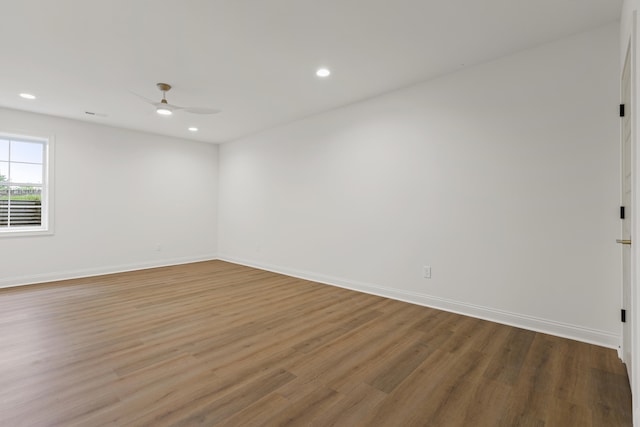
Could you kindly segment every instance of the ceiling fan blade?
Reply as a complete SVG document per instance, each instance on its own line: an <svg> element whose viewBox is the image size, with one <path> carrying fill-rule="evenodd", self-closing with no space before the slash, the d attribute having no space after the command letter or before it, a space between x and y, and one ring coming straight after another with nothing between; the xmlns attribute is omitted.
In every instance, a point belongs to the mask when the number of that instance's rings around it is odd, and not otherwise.
<svg viewBox="0 0 640 427"><path fill-rule="evenodd" d="M181 109L187 112L198 114L215 114L220 112L220 110L211 108L199 107L181 107Z"/></svg>
<svg viewBox="0 0 640 427"><path fill-rule="evenodd" d="M134 92L130 91L128 91L132 94L153 105L157 104L157 101L153 100L152 100Z"/></svg>

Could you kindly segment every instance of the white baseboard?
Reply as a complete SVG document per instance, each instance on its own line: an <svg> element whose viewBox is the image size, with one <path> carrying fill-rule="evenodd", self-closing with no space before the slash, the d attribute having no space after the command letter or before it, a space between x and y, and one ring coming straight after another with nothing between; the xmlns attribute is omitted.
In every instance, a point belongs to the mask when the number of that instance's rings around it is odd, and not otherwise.
<svg viewBox="0 0 640 427"><path fill-rule="evenodd" d="M348 280L320 274L224 255L209 254L199 256L150 261L86 269L65 271L0 279L0 288L4 288L108 274L219 259L225 261L261 269L334 286L443 310L517 327L616 349L620 356L620 336L612 333L510 312L429 295Z"/></svg>
<svg viewBox="0 0 640 427"><path fill-rule="evenodd" d="M210 254L198 256L158 260L93 268L64 271L0 279L0 288L4 288L28 285L47 282L72 279L139 270L175 265L219 259L216 254Z"/></svg>
<svg viewBox="0 0 640 427"><path fill-rule="evenodd" d="M373 285L280 266L238 258L220 254L218 259L234 263L261 269L321 283L420 305L521 328L615 349L620 351L620 336L616 334L555 321L462 302L424 294Z"/></svg>

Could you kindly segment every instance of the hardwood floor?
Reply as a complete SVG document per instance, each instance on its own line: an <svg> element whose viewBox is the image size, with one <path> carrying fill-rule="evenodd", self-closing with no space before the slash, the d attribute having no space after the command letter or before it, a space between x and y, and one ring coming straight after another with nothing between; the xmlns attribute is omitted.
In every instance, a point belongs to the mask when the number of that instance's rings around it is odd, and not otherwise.
<svg viewBox="0 0 640 427"><path fill-rule="evenodd" d="M0 290L0 426L251 426L258 425L369 426L631 426L631 398L626 373L614 350L520 329L218 261L200 263Z"/></svg>

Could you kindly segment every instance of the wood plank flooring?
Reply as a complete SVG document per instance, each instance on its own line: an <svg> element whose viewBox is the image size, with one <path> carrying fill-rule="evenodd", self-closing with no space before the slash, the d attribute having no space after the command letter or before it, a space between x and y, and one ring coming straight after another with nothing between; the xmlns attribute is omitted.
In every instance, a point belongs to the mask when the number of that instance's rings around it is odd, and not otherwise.
<svg viewBox="0 0 640 427"><path fill-rule="evenodd" d="M0 290L0 426L308 426L631 426L631 397L625 369L613 350L223 262L214 261Z"/></svg>

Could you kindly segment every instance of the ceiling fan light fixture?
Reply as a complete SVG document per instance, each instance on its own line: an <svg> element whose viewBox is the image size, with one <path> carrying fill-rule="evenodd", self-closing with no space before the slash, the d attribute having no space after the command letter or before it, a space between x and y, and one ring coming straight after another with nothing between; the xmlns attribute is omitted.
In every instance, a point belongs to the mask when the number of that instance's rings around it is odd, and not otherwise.
<svg viewBox="0 0 640 427"><path fill-rule="evenodd" d="M165 107L158 107L156 110L157 114L165 116L169 116L173 114L171 110Z"/></svg>

